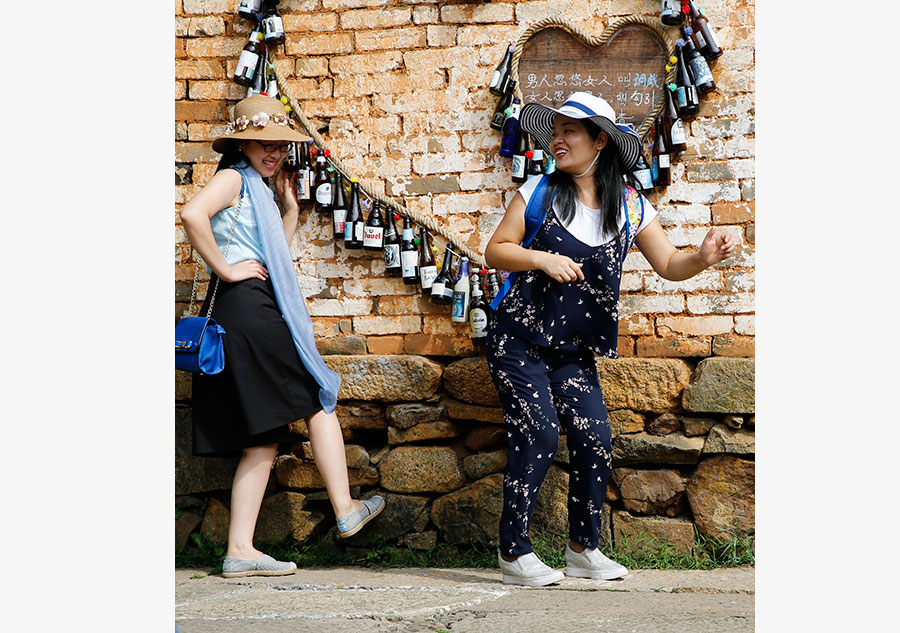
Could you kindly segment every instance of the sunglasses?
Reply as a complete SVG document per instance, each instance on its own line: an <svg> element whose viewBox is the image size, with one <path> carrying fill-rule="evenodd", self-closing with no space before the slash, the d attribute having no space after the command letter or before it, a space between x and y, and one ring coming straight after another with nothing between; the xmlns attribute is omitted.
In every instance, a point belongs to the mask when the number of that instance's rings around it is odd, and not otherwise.
<svg viewBox="0 0 900 633"><path fill-rule="evenodd" d="M265 152L270 153L286 153L290 147L290 143L274 144L276 143L265 144L256 140L254 140Z"/></svg>

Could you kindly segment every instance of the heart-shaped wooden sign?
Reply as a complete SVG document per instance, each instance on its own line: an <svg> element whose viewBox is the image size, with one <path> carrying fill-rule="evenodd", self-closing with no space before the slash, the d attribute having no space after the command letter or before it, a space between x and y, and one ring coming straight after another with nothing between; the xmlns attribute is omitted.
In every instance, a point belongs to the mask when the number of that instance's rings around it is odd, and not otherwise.
<svg viewBox="0 0 900 633"><path fill-rule="evenodd" d="M615 109L618 123L630 123L644 139L664 106L666 85L674 79L674 70L667 72L665 68L667 60L674 52L674 43L658 22L637 15L612 20L599 38L588 35L559 18L546 18L531 26L518 41L512 62L511 77L517 81L516 94L524 103L535 102L558 108L572 92L583 91L602 97Z"/></svg>

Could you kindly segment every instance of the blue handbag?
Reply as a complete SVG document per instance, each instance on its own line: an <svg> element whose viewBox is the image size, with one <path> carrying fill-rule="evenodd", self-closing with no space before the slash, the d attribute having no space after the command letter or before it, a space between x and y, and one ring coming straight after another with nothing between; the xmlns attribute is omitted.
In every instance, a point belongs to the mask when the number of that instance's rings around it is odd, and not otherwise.
<svg viewBox="0 0 900 633"><path fill-rule="evenodd" d="M192 316L200 268L199 252L195 271L189 308L175 326L175 369L204 374L218 374L224 369L225 360L223 335L227 332L214 319L210 318L219 281L218 276L215 282L206 316ZM241 195L229 236L223 255L227 257L243 201L243 182L242 181Z"/></svg>
<svg viewBox="0 0 900 633"><path fill-rule="evenodd" d="M226 332L213 318L199 317L187 317L180 319L175 328L175 363L176 369L205 374L217 374L223 370L225 361L224 348L222 336Z"/></svg>

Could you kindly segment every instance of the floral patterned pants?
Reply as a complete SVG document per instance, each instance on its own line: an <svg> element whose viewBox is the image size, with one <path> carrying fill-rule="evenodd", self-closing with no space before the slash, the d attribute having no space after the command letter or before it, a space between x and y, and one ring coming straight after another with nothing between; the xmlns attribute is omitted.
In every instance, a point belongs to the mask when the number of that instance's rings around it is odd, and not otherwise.
<svg viewBox="0 0 900 633"><path fill-rule="evenodd" d="M590 548L598 547L602 507L611 470L611 432L607 410L599 383L593 354L589 351L565 352L535 345L507 333L492 330L488 337L486 352L489 368L501 401L508 438L508 458L503 487L504 501L499 531L501 553L508 555L520 555L532 552L529 527L540 487L553 461L561 428L565 431L570 460L568 507L571 540Z"/></svg>

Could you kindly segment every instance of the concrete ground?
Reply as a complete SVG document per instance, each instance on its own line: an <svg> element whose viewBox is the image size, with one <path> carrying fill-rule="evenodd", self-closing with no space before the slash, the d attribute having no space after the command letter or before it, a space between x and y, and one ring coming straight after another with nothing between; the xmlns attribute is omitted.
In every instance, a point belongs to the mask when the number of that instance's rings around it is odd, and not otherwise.
<svg viewBox="0 0 900 633"><path fill-rule="evenodd" d="M710 633L752 632L754 628L754 567L732 568L703 571L659 570L634 570L624 579L611 581L565 578L561 583L540 589L502 585L499 570L467 569L372 569L344 567L340 568L299 570L292 576L226 579L203 570L179 569L175 571L175 618L179 633L363 633L559 633L563 632Z"/></svg>

